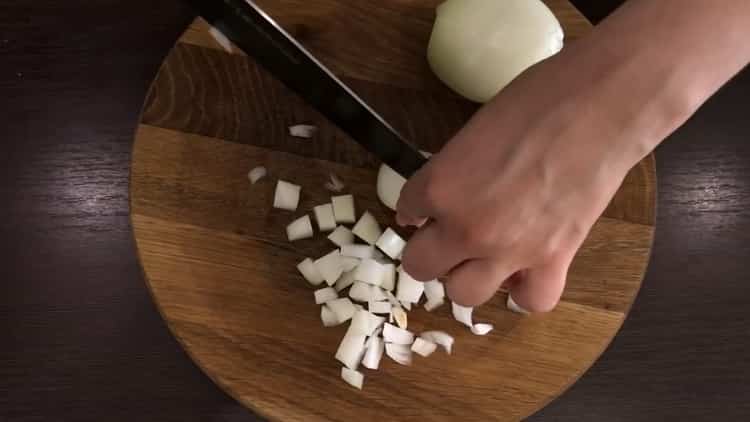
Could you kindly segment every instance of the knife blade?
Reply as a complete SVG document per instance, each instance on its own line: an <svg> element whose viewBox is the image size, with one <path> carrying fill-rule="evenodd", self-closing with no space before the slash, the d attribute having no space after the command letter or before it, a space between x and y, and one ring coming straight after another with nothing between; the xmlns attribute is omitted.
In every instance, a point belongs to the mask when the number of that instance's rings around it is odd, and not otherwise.
<svg viewBox="0 0 750 422"><path fill-rule="evenodd" d="M188 0L202 17L221 32L279 80L365 148L404 177L409 178L427 161L415 148L410 146L398 132L356 94L251 0Z"/></svg>

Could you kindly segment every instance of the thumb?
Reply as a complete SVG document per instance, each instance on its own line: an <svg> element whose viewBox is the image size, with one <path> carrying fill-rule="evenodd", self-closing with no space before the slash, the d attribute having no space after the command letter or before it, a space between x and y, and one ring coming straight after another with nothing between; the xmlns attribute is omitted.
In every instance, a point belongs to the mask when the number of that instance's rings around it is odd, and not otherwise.
<svg viewBox="0 0 750 422"><path fill-rule="evenodd" d="M548 312L554 309L558 303L563 292L566 281L568 269L571 261L570 259L557 259L542 266L529 269L525 271L524 278L517 283L513 284L510 290L510 298L522 309L529 312Z"/></svg>

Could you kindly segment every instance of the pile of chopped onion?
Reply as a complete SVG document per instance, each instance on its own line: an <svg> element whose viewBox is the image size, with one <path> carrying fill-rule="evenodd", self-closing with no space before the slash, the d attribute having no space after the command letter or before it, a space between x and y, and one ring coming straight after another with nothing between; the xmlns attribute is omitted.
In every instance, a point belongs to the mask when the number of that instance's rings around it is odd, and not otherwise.
<svg viewBox="0 0 750 422"><path fill-rule="evenodd" d="M431 330L416 334L408 330L408 311L421 302L428 313L446 303L445 288L440 280L422 282L411 277L399 263L407 241L389 226L383 229L371 212L365 211L357 218L354 195L339 195L332 197L330 202L313 207L312 215L320 232L329 232L326 237L336 247L317 258L306 257L297 264L298 271L309 284L316 287L313 296L315 303L320 306L320 319L324 327L337 326L349 321L349 326L334 355L342 365L341 378L355 388L362 389L365 375L358 369L360 364L371 370L377 370L384 354L400 365L412 365L414 353L426 358L440 347L448 354L452 353L454 337L443 331ZM273 202L274 208L296 212L300 201L301 187L278 179ZM474 322L472 317L473 309L452 302L452 312L455 319L468 327L473 334L483 336L494 330L492 324ZM314 237L314 227L310 213L294 219L286 228L288 241L295 241ZM378 181L378 195L387 206L394 208L404 181L384 178L382 168ZM255 183L267 174L265 167L257 167L248 174L251 183ZM345 186L337 177L331 174L331 182L326 183L326 188L339 193ZM313 128L294 127L294 136L312 134ZM508 296L507 306L511 311L526 313ZM335 181L336 187L327 186Z"/></svg>
<svg viewBox="0 0 750 422"><path fill-rule="evenodd" d="M305 257L297 266L300 273L312 286L326 285L314 291L315 304L321 305L320 317L323 327L333 327L350 320L349 326L334 355L342 365L341 378L353 387L361 389L364 383L364 373L358 370L359 365L372 370L377 370L384 355L401 365L412 365L414 353L426 358L440 348L450 355L455 338L443 331L426 331L418 335L408 330L407 312L422 301L427 311L433 311L446 302L444 284L438 280L423 282L414 279L397 263L407 243L396 231L386 226L384 231L371 212L364 211L357 220L353 195L340 195L331 198L331 202L313 207L313 213L320 232L331 232L326 236L337 248L316 259ZM452 307L454 318L466 326L476 335L487 335L494 327L490 324L472 322L472 309L453 303ZM304 230L298 230L306 236L313 230L309 215L291 224L302 226L304 220ZM354 224L351 229L343 224Z"/></svg>

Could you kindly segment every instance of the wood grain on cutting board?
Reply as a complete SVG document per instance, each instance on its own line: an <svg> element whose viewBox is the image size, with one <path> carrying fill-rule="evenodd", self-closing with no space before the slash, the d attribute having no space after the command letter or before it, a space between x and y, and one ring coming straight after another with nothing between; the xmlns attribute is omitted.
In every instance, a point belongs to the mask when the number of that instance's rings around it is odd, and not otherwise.
<svg viewBox="0 0 750 422"><path fill-rule="evenodd" d="M653 235L655 192L654 161L649 157L633 169L601 219L597 222L571 268L568 285L559 308L547 315L522 317L504 310L504 294L476 311L477 319L495 324L495 330L487 337L476 337L451 319L448 305L428 314L421 308L410 313L410 329L444 329L456 337L455 353L450 356L439 353L405 368L385 359L379 372L365 370L365 390L354 390L339 379L340 364L332 358L346 326L323 329L310 287L296 271L295 265L306 256L318 257L333 247L324 237L292 243L286 242L284 226L316 205L329 201L330 194L323 186L331 172L339 176L355 196L359 212L370 209L383 223L392 224L393 216L374 196L377 161L240 51L226 52L208 33L208 25L198 19L185 33L165 61L148 94L133 151L131 182L131 207L134 232L147 281L160 310L176 337L202 369L231 395L260 414L275 420L516 420L534 412L556 396L593 363L618 330L638 290L647 263ZM466 120L476 108L449 91L431 74L424 58L437 0L318 0L264 0L263 7L408 138L426 150L437 150ZM270 209L276 179L287 179L303 186L302 200L296 213ZM568 43L587 32L591 26L565 1L548 1L566 31ZM288 137L287 125L313 123L321 129L311 141ZM260 165L268 167L269 176L254 186L247 181L247 171Z"/></svg>

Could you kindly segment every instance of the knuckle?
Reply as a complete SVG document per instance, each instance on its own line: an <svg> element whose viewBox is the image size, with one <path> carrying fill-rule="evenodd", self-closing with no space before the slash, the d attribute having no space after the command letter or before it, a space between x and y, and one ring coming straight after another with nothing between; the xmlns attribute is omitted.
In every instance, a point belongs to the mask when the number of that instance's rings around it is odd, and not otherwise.
<svg viewBox="0 0 750 422"><path fill-rule="evenodd" d="M495 231L482 224L474 224L470 222L467 224L461 225L458 234L458 239L459 243L472 249L483 252L497 248L500 240Z"/></svg>
<svg viewBox="0 0 750 422"><path fill-rule="evenodd" d="M470 233L472 244L476 247L482 250L490 250L495 249L501 246L502 241L501 237L497 235L495 231L487 229L483 229L480 227L476 227Z"/></svg>
<svg viewBox="0 0 750 422"><path fill-rule="evenodd" d="M536 253L539 258L543 261L547 261L552 260L558 255L559 247L559 243L551 238L547 238L540 243L537 247Z"/></svg>

